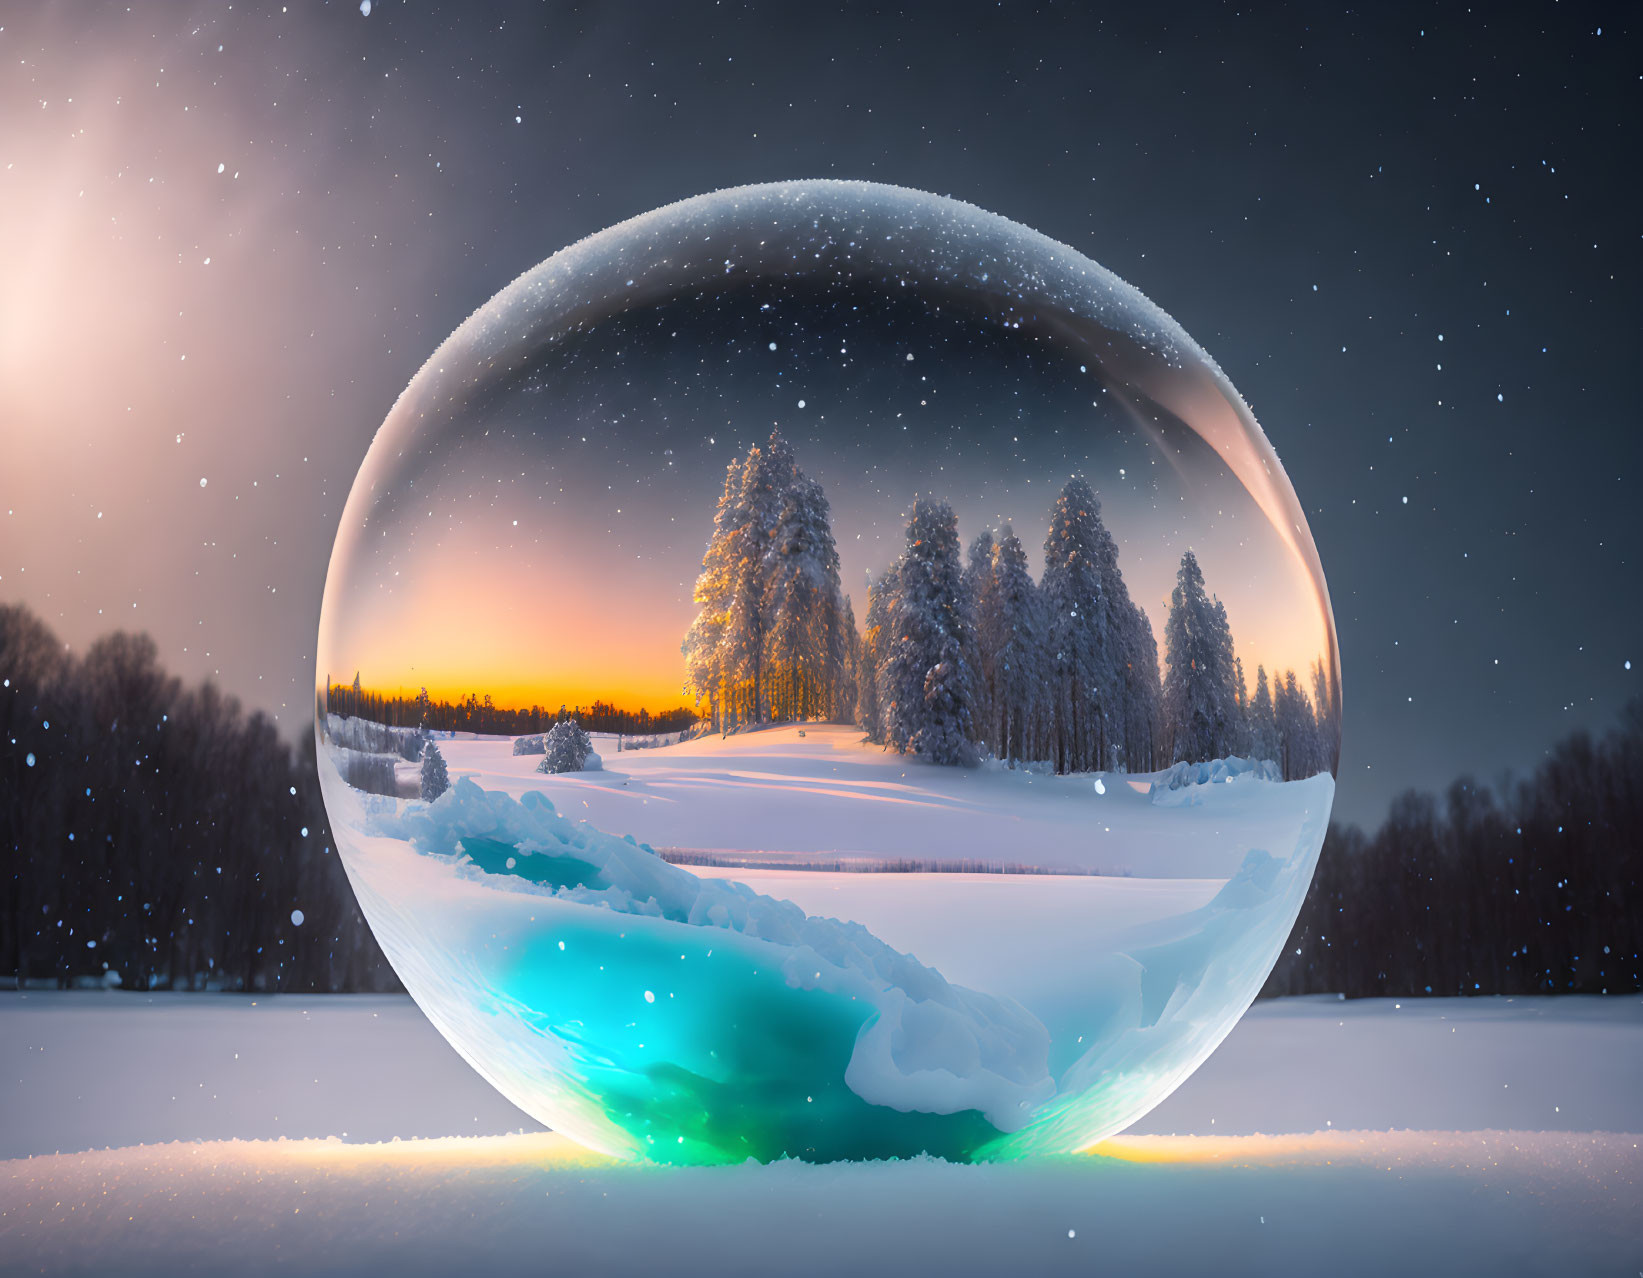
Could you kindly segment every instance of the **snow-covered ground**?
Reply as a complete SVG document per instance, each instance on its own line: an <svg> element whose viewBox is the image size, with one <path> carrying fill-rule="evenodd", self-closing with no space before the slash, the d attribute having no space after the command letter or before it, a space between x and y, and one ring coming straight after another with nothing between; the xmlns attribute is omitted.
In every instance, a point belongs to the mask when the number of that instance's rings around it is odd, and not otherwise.
<svg viewBox="0 0 1643 1278"><path fill-rule="evenodd" d="M1270 802L1276 787L1241 777L1215 796L1215 804L1172 806L1166 823L1148 796L1149 778L1106 775L1098 792L1091 775L1053 776L1017 770L973 770L935 767L864 743L858 729L813 723L701 738L659 749L613 752L606 737L595 741L603 763L597 772L546 775L535 772L541 756L513 755L511 738L459 740L441 744L452 780L466 776L488 791L545 793L562 813L654 846L767 865L830 858L964 860L1088 873L1224 880L1236 871L1248 847L1284 848L1293 843L1297 814L1289 805Z"/></svg>
<svg viewBox="0 0 1643 1278"><path fill-rule="evenodd" d="M364 913L403 982L436 1026L509 1099L546 1124L606 1153L700 1163L801 1154L819 1161L895 1154L1067 1152L1126 1127L1164 1096L1219 1043L1258 990L1301 904L1322 839L1333 789L1327 774L1285 784L1232 761L1204 784L1154 794L1147 778L940 767L871 747L850 727L788 725L610 756L602 770L546 776L507 739L448 742L452 789L431 805L360 794L320 760L331 825Z"/></svg>
<svg viewBox="0 0 1643 1278"><path fill-rule="evenodd" d="M0 996L0 1213L0 1272L89 1273L700 1273L1275 1273L1634 1274L1643 1264L1643 1002L1640 998L1386 1001L1289 1000L1256 1006L1203 1068L1131 1131L1082 1157L979 1167L932 1162L677 1168L615 1166L540 1131L470 1071L406 998L29 993Z"/></svg>
<svg viewBox="0 0 1643 1278"><path fill-rule="evenodd" d="M337 1137L357 1142L543 1130L475 1074L406 996L258 996L80 991L0 992L0 1159L165 1141ZM1199 1072L1125 1134L1308 1133L1332 1128L1643 1132L1643 998L1564 997L1338 1001L1327 997L1257 1002Z"/></svg>

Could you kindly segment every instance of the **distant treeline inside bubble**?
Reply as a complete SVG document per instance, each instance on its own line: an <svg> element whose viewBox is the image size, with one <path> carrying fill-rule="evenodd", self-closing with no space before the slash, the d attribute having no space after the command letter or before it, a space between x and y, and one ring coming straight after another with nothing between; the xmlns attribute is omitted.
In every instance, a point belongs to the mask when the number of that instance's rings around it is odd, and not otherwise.
<svg viewBox="0 0 1643 1278"><path fill-rule="evenodd" d="M517 736L544 732L559 722L574 718L588 732L644 735L682 731L695 725L702 718L696 710L684 706L654 713L644 706L632 711L599 699L590 705L510 707L495 705L490 694L471 693L456 701L431 699L425 687L415 695L389 694L361 687L357 680L353 685L331 684L324 696L323 712L340 717L365 720L390 727L425 728L430 730L470 732L483 735ZM386 746L385 752L394 752L395 746Z"/></svg>

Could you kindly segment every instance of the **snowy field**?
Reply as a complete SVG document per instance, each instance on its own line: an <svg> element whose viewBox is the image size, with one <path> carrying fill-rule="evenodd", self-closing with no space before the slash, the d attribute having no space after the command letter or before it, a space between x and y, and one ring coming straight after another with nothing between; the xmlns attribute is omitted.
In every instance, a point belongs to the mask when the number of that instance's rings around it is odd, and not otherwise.
<svg viewBox="0 0 1643 1278"><path fill-rule="evenodd" d="M511 1101L552 1128L604 1153L683 1163L717 1163L800 1154L817 1161L893 1156L1068 1152L1129 1126L1213 1050L1255 995L1298 911L1321 843L1333 788L1328 774L1284 784L1234 759L1190 787L1168 789L1145 777L939 767L869 746L848 726L787 725L609 756L601 769L547 776L508 739L451 741L443 748L454 785L433 804L363 794L320 760L332 830L373 933L429 1020Z"/></svg>
<svg viewBox="0 0 1643 1278"><path fill-rule="evenodd" d="M768 896L794 902L809 915L855 921L965 987L1007 995L1033 1006L1055 999L1055 986L1101 987L1104 962L1140 929L1164 924L1208 904L1252 846L1279 850L1294 845L1306 792L1242 780L1196 804L1154 805L1148 778L1105 777L1098 793L1091 777L941 768L864 743L858 729L813 723L700 739L662 749L612 753L613 737L596 739L604 764L599 771L544 776L534 770L541 756L513 756L509 739L463 739L444 746L451 775L515 797L540 790L564 813L679 856L697 877L737 880ZM934 863L981 862L1074 871L1056 874L813 872L793 865L893 863L910 856Z"/></svg>
<svg viewBox="0 0 1643 1278"><path fill-rule="evenodd" d="M1138 1126L1082 1157L994 1166L912 1162L668 1169L614 1165L547 1134L481 1082L406 998L0 993L0 1000L0 1272L107 1273L618 1273L1269 1273L1636 1274L1643 1265L1643 1001L1637 998L1385 1001L1290 1000L1257 1005L1204 1067Z"/></svg>
<svg viewBox="0 0 1643 1278"><path fill-rule="evenodd" d="M1106 776L1098 793L1092 777L942 768L866 744L858 730L840 725L812 724L705 737L660 749L611 753L608 738L596 738L602 770L546 776L535 771L542 756L514 756L508 737L441 742L452 780L467 776L487 791L545 793L562 813L657 847L770 867L819 859L894 860L912 855L939 861L973 860L1078 873L1224 880L1236 871L1247 846L1286 847L1294 841L1297 812L1270 799L1275 788L1242 777L1211 805L1174 805L1162 826L1145 777ZM1217 837L1230 826L1240 831L1236 840Z"/></svg>

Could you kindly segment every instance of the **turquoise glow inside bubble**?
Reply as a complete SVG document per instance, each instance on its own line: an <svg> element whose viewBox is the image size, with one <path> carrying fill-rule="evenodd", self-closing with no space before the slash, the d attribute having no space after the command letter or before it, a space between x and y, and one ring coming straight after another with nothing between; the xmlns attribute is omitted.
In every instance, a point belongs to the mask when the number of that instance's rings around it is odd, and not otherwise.
<svg viewBox="0 0 1643 1278"><path fill-rule="evenodd" d="M1271 448L1225 376L1167 315L1095 263L1020 226L950 200L870 184L819 182L742 189L670 206L568 248L499 293L434 354L384 422L345 508L322 610L316 728L331 828L366 916L408 990L462 1056L528 1114L596 1149L665 1163L938 1155L959 1160L1073 1151L1121 1129L1158 1103L1212 1052L1258 992L1300 908L1328 822L1339 739L1339 670L1327 592L1303 515Z"/></svg>

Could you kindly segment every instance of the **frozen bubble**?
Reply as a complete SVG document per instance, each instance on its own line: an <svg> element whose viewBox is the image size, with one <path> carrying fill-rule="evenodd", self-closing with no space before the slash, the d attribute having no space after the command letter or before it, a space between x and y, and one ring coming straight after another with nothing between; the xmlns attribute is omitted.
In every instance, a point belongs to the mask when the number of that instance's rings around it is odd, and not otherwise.
<svg viewBox="0 0 1643 1278"><path fill-rule="evenodd" d="M958 201L874 184L798 180L675 203L580 241L518 278L465 322L414 377L377 433L340 516L320 618L315 707L328 826L384 953L458 1050L515 1103L553 1130L619 1157L685 1161L933 1155L962 1160L1076 1151L1137 1120L1215 1048L1255 995L1299 912L1328 823L1338 749L1338 656L1326 585L1302 507L1248 407L1205 351L1159 307L1091 260L1022 226ZM450 789L421 802L425 731L435 733Z"/></svg>

